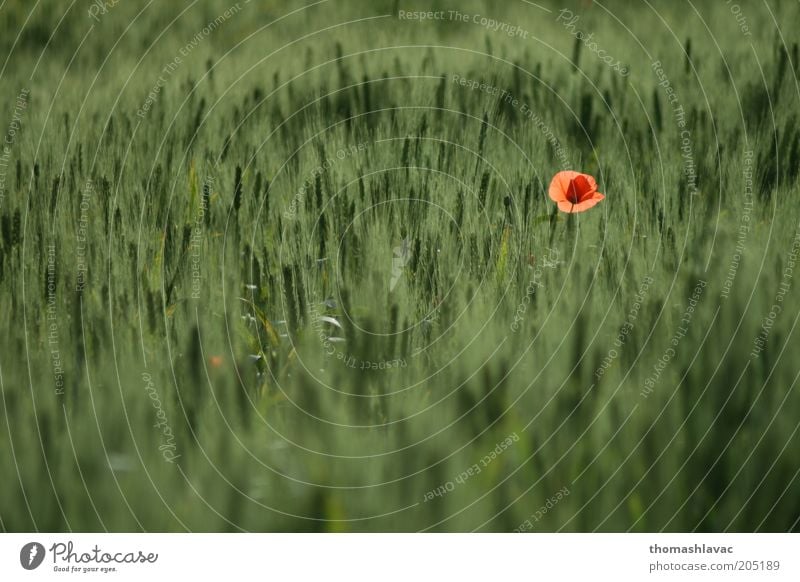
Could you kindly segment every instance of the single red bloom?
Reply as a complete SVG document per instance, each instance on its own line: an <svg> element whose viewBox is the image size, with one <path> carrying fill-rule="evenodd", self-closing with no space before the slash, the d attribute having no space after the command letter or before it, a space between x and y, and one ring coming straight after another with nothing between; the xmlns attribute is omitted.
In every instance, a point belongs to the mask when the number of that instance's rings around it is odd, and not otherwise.
<svg viewBox="0 0 800 582"><path fill-rule="evenodd" d="M606 197L597 191L597 184L593 176L573 171L561 171L554 176L549 187L549 197L558 204L559 210L569 213L582 212L592 207Z"/></svg>

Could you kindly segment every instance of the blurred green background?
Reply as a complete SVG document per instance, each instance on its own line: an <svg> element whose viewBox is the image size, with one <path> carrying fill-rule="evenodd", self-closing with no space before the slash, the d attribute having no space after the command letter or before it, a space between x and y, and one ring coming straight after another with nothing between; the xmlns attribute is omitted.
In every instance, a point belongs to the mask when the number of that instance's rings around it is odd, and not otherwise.
<svg viewBox="0 0 800 582"><path fill-rule="evenodd" d="M793 274L800 246L798 3L666 2L340 2L119 2L4 2L0 10L0 314L0 419L0 526L5 531L797 531L800 517L797 336L798 294ZM558 214L546 191L553 174L565 168L593 174L607 198L588 213ZM397 15L418 10L442 11L443 18L422 22Z"/></svg>

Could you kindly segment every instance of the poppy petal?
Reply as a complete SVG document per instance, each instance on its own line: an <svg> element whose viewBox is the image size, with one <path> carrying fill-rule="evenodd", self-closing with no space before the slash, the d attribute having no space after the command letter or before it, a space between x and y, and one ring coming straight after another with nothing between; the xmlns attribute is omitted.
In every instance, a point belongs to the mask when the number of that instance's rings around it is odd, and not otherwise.
<svg viewBox="0 0 800 582"><path fill-rule="evenodd" d="M560 211L567 213L572 213L576 205L572 203L567 200L563 200L558 202L558 207Z"/></svg>
<svg viewBox="0 0 800 582"><path fill-rule="evenodd" d="M566 200L573 204L580 202L582 196L582 192L580 180L580 177L577 177L570 182L570 183L566 193Z"/></svg>
<svg viewBox="0 0 800 582"><path fill-rule="evenodd" d="M590 177L585 174L580 174L571 181L570 188L567 196L568 200L577 203L589 198L597 190L597 186L593 179L590 180Z"/></svg>
<svg viewBox="0 0 800 582"><path fill-rule="evenodd" d="M583 189L582 194L580 200L583 201L592 197L597 191L598 187L596 181L589 175L584 174L580 176Z"/></svg>
<svg viewBox="0 0 800 582"><path fill-rule="evenodd" d="M597 193L593 196L576 204L572 205L570 210L563 209L560 203L559 208L566 212L576 213L585 211L591 208L604 199L604 195Z"/></svg>
<svg viewBox="0 0 800 582"><path fill-rule="evenodd" d="M590 175L574 171L560 171L553 177L548 190L549 197L557 203L559 210L568 213L582 212L592 207L606 197L597 191L598 186L595 178Z"/></svg>
<svg viewBox="0 0 800 582"><path fill-rule="evenodd" d="M553 201L558 202L565 200L568 190L573 179L579 175L579 173L574 171L561 171L554 176L549 187L549 196Z"/></svg>

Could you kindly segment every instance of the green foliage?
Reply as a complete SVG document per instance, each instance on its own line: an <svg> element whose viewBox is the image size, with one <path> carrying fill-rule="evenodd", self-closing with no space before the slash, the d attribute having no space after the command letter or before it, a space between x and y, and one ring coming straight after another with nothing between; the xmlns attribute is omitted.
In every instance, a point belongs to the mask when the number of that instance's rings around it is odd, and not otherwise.
<svg viewBox="0 0 800 582"><path fill-rule="evenodd" d="M22 87L32 93L7 165L0 209L0 309L7 323L0 332L0 472L4 477L0 525L5 530L509 531L519 527L564 486L571 492L533 526L539 531L798 530L798 359L792 358L798 309L797 276L780 296L798 227L800 135L797 124L797 31L782 24L783 42L767 10L747 5L754 36L746 40L723 2L693 12L678 3L654 2L664 21L649 7L606 2L618 21L598 7L572 8L608 53L624 59L632 74L623 78L572 37L555 17L525 3L432 3L517 24L532 35L515 39L471 23L398 21L395 1L327 3L269 25L292 9L272 2L247 4L164 74L192 37L231 5L216 0L190 10L160 35L185 5L163 2L146 10L122 1L95 23L82 10L38 7L17 46L12 43L29 9L12 1L0 44L11 57L0 87L2 132ZM555 212L546 187L564 162L595 177L607 199L586 213L566 217ZM651 65L659 61L685 112L696 181L693 194L676 115ZM453 81L453 75L507 90L520 104ZM773 7L779 23L797 21L798 5L786 2ZM757 339L779 295L781 308L756 356ZM480 462L511 434L520 438L484 466ZM745 210L747 172L752 171L755 205ZM454 489L427 501L425 495L450 481ZM686 314L699 281L705 281L687 324ZM482 470L459 484L456 478L477 463ZM167 80L150 100L160 74Z"/></svg>

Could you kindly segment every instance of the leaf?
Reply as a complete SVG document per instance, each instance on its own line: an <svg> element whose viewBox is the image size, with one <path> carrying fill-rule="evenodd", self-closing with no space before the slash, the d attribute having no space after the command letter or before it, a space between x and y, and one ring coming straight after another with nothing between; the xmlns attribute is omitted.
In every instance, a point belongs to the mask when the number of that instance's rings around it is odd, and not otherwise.
<svg viewBox="0 0 800 582"><path fill-rule="evenodd" d="M253 310L257 319L262 326L272 347L278 347L280 344L280 339L277 331L263 312L250 300L240 297L241 300L248 304Z"/></svg>
<svg viewBox="0 0 800 582"><path fill-rule="evenodd" d="M504 230L501 242L499 254L496 267L497 271L498 282L501 283L505 278L506 268L508 260L511 232L511 226L506 226Z"/></svg>
<svg viewBox="0 0 800 582"><path fill-rule="evenodd" d="M189 198L188 216L187 217L186 224L191 225L194 223L194 217L199 213L199 192L197 175L196 173L194 160L192 160L189 165L188 174Z"/></svg>
<svg viewBox="0 0 800 582"><path fill-rule="evenodd" d="M342 325L335 318L327 316L319 316L318 319L325 322L329 323L341 329L342 329Z"/></svg>

